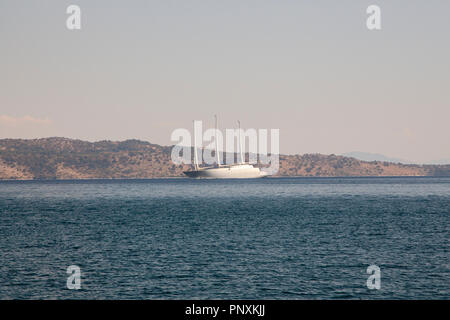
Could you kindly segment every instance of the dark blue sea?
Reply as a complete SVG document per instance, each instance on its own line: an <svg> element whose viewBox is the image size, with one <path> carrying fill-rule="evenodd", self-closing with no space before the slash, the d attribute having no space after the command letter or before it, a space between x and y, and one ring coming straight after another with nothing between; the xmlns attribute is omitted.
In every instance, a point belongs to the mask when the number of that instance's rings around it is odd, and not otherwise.
<svg viewBox="0 0 450 320"><path fill-rule="evenodd" d="M450 178L409 177L405 178L272 178L253 180L190 180L186 179L0 182L0 299L450 299ZM71 265L79 266L81 273L81 288L73 291L67 288L67 268ZM377 265L380 269L380 289L367 289L368 265Z"/></svg>

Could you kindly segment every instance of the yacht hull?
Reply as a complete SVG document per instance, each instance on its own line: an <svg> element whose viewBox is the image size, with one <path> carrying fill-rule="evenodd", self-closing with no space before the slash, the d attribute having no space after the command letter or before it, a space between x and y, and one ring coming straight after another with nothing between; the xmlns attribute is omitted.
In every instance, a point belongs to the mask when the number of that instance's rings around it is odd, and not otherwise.
<svg viewBox="0 0 450 320"><path fill-rule="evenodd" d="M200 168L199 170L187 171L184 172L185 175L192 178L208 178L231 179L259 178L267 176L266 172L262 172L259 168L256 168L251 165L236 165L232 166L228 166L212 168Z"/></svg>

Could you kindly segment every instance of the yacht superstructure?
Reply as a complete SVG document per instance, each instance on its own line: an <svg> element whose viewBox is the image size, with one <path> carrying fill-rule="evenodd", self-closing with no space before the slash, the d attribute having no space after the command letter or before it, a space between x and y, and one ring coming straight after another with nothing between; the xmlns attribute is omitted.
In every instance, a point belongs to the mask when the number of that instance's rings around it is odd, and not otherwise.
<svg viewBox="0 0 450 320"><path fill-rule="evenodd" d="M215 116L215 148L216 162L215 166L207 167L200 167L198 162L196 137L194 132L194 170L184 172L185 175L192 178L220 178L231 179L235 178L239 179L246 178L259 178L267 176L267 173L260 170L260 168L256 167L249 163L246 163L245 160L242 146L240 124L238 120L239 128L239 148L240 162L236 164L224 165L220 163L220 156L218 148L217 135L217 116Z"/></svg>

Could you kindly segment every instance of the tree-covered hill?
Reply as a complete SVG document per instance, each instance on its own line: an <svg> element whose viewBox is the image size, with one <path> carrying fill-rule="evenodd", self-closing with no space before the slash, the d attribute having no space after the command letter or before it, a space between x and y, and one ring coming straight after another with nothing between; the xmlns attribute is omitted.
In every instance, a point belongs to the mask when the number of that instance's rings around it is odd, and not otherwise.
<svg viewBox="0 0 450 320"><path fill-rule="evenodd" d="M0 139L0 179L58 179L135 178L182 177L183 171L189 169L189 165L175 165L170 158L172 147L168 146L162 146L139 140L89 142L85 141L54 137L50 138L24 140L20 139ZM286 176L417 176L450 175L450 165L409 165L375 161L369 162L361 161L353 158L333 155L311 154L303 155L280 155L280 169L277 175Z"/></svg>

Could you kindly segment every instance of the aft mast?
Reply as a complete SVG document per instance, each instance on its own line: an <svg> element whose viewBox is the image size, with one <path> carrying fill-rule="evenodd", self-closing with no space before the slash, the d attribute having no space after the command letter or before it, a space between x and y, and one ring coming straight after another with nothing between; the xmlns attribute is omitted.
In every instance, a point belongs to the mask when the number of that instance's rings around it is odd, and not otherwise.
<svg viewBox="0 0 450 320"><path fill-rule="evenodd" d="M240 122L238 119L237 123L238 121L239 139L239 144L240 160L240 164L244 164L245 162L244 156L243 153L241 137L241 131Z"/></svg>
<svg viewBox="0 0 450 320"><path fill-rule="evenodd" d="M197 142L196 137L195 124L195 120L193 120L193 124L194 140L194 166L196 171L200 170L199 169L197 153Z"/></svg>
<svg viewBox="0 0 450 320"><path fill-rule="evenodd" d="M217 133L218 127L217 115L215 115L215 138L216 158L217 166L220 167L220 157L218 147Z"/></svg>

